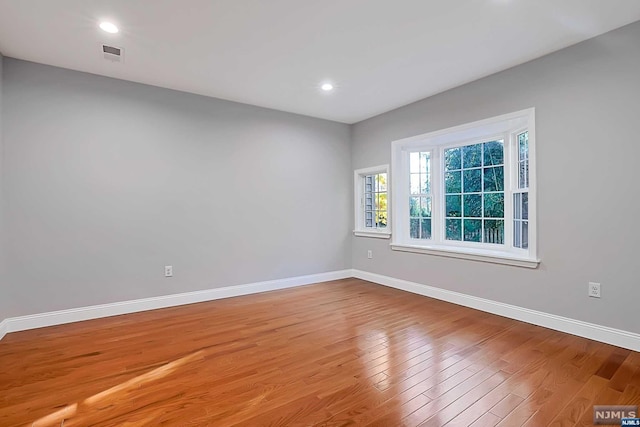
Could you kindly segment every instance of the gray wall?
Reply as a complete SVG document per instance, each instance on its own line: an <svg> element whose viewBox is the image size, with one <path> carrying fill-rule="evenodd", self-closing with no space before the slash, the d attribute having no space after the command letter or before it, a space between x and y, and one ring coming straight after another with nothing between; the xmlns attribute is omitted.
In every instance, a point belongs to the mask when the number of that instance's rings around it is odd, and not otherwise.
<svg viewBox="0 0 640 427"><path fill-rule="evenodd" d="M637 129L640 94L640 22L631 25L520 66L449 91L357 124L352 128L352 160L354 169L390 162L391 141L530 107L536 108L538 178L539 252L542 263L537 270L391 251L386 240L353 237L353 268L430 285L462 293L639 333L640 323L635 315L640 295L640 263L636 259L640 238L637 164L640 158L640 143ZM602 282L602 299L587 298L588 281ZM374 259L367 260L366 249L373 249Z"/></svg>
<svg viewBox="0 0 640 427"><path fill-rule="evenodd" d="M6 289L8 285L5 270L5 236L4 231L5 227L4 222L3 208L4 166L4 161L3 156L4 152L3 135L3 116L2 112L3 98L3 66L4 58L0 52L0 322L6 318L6 314L9 306L8 297L8 293Z"/></svg>
<svg viewBox="0 0 640 427"><path fill-rule="evenodd" d="M634 216L640 210L634 171L640 151L635 129L638 114L640 54L640 22L548 56L349 127L345 125L4 58L0 83L0 143L5 144L0 173L4 218L0 217L0 242L5 243L7 271L0 271L0 318L350 268L360 269L639 333L640 325L631 315L640 299L640 264L634 260L640 235ZM350 237L352 214L352 169L390 163L390 141L530 107L537 108L539 252L543 264L536 270L392 251L385 240ZM602 282L602 299L587 298L587 281ZM175 278L163 278L163 265L174 265ZM374 259L366 260L366 249L374 250Z"/></svg>
<svg viewBox="0 0 640 427"><path fill-rule="evenodd" d="M5 58L4 71L5 214L8 243L8 290L13 302L4 317L233 285L350 268L349 220L352 210L351 187L350 128L346 125ZM165 279L163 265L173 265L175 278Z"/></svg>

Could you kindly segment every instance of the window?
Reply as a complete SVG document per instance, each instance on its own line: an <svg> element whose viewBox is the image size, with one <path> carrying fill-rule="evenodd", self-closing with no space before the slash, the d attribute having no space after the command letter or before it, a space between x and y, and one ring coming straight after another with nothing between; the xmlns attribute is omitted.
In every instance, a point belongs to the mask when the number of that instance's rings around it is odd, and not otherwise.
<svg viewBox="0 0 640 427"><path fill-rule="evenodd" d="M528 136L528 131L523 131L517 135L518 153L518 184L517 188L514 192L514 247L528 249L528 222L529 176L529 159Z"/></svg>
<svg viewBox="0 0 640 427"><path fill-rule="evenodd" d="M355 171L355 228L354 234L358 236L386 238L390 237L389 211L388 207L389 197L388 177L389 179L388 165L373 167Z"/></svg>
<svg viewBox="0 0 640 427"><path fill-rule="evenodd" d="M392 207L394 233L392 249L501 263L535 268L537 264L535 238L534 110L531 109L393 142L394 202Z"/></svg>
<svg viewBox="0 0 640 427"><path fill-rule="evenodd" d="M430 180L430 152L410 152L410 182L411 188L409 201L410 205L409 216L410 214L410 237L416 239L431 239L431 203Z"/></svg>
<svg viewBox="0 0 640 427"><path fill-rule="evenodd" d="M445 235L445 240L504 244L504 140L497 140L488 142L444 149Z"/></svg>

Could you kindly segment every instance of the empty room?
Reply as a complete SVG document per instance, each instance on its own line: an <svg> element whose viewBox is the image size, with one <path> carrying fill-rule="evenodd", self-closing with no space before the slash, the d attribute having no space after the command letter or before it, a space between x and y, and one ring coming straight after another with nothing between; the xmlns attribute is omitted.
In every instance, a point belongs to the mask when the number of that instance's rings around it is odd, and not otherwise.
<svg viewBox="0 0 640 427"><path fill-rule="evenodd" d="M0 0L0 427L27 426L543 426L640 425L640 264L637 260L640 166L640 0L271 0Z"/></svg>

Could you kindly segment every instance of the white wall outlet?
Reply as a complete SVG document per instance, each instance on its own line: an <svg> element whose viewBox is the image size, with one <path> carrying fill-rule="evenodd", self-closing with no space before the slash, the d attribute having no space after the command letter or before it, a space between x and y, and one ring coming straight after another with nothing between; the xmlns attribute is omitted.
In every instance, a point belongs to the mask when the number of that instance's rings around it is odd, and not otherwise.
<svg viewBox="0 0 640 427"><path fill-rule="evenodd" d="M368 259L372 259L373 257L372 250L368 250L367 253L367 257Z"/></svg>
<svg viewBox="0 0 640 427"><path fill-rule="evenodd" d="M165 277L173 277L173 267L171 266L165 266Z"/></svg>
<svg viewBox="0 0 640 427"><path fill-rule="evenodd" d="M601 287L600 283L590 282L589 283L588 292L588 296L596 298L600 298L601 296Z"/></svg>

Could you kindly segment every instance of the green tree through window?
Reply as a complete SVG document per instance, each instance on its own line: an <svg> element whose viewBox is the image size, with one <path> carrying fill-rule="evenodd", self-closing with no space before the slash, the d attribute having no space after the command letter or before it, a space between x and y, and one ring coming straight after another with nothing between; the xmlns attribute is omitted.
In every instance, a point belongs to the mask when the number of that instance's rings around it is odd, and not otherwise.
<svg viewBox="0 0 640 427"><path fill-rule="evenodd" d="M504 140L499 140L453 148L444 150L445 171L444 176L445 200L445 239L450 240L502 244L504 240Z"/></svg>
<svg viewBox="0 0 640 427"><path fill-rule="evenodd" d="M366 175L364 178L364 205L365 227L370 228L386 228L388 219L387 192L387 173L378 173L380 174Z"/></svg>

